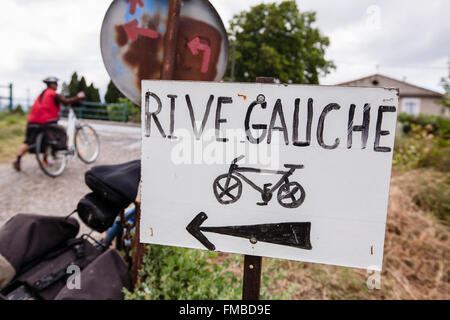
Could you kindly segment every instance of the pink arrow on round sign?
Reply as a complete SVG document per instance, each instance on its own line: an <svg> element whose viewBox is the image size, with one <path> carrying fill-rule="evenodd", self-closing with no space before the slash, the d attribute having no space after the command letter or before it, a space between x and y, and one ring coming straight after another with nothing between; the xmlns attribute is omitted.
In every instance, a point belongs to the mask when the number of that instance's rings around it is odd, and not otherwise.
<svg viewBox="0 0 450 320"><path fill-rule="evenodd" d="M199 38L200 37L196 37L187 44L187 45L194 56L199 55L199 51L203 51L203 60L201 69L201 73L207 73L209 68L209 65L211 57L211 49L208 45L204 44L202 44Z"/></svg>
<svg viewBox="0 0 450 320"><path fill-rule="evenodd" d="M137 6L144 7L144 4L142 0L124 0L128 3L130 3L130 14L135 14Z"/></svg>
<svg viewBox="0 0 450 320"><path fill-rule="evenodd" d="M132 41L136 41L139 35L150 38L155 39L159 37L159 33L155 31L150 29L143 28L139 28L138 26L138 22L136 19L124 25L123 26L124 29L127 35Z"/></svg>

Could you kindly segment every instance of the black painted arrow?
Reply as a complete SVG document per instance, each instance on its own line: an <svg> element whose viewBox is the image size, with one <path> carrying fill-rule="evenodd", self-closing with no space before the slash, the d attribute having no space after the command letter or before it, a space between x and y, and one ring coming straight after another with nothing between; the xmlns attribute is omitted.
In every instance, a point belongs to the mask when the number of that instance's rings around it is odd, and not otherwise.
<svg viewBox="0 0 450 320"><path fill-rule="evenodd" d="M201 227L202 223L209 218L204 212L198 214L186 228L188 232L198 240L208 249L213 251L217 248L205 236L202 232L208 232L244 238L248 239L253 242L258 241L299 248L307 250L311 250L310 236L311 224L310 222L304 222L267 224L238 226L216 227Z"/></svg>

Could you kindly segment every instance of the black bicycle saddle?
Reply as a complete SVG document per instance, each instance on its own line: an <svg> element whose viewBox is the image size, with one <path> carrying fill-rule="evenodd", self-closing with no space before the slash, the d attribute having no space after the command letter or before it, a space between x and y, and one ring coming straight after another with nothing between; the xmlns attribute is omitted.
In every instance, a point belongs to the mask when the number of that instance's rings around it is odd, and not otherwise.
<svg viewBox="0 0 450 320"><path fill-rule="evenodd" d="M138 160L116 165L110 165L96 166L85 173L85 182L93 192L107 201L121 208L125 208L137 198L138 188L141 178L141 164L140 160Z"/></svg>

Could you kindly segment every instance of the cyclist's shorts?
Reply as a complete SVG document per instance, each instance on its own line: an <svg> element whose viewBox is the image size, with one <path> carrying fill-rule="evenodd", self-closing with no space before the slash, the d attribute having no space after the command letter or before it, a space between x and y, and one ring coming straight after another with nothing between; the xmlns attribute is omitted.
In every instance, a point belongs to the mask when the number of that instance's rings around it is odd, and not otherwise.
<svg viewBox="0 0 450 320"><path fill-rule="evenodd" d="M24 144L25 143L30 146L35 144L36 143L36 139L39 133L42 132L43 128L43 125L41 124L35 123L29 122L31 123L27 123L25 138Z"/></svg>

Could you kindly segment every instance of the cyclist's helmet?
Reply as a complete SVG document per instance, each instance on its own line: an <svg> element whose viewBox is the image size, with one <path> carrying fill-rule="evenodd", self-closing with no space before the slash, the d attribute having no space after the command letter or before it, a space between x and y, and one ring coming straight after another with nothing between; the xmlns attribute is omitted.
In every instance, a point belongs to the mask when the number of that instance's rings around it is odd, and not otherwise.
<svg viewBox="0 0 450 320"><path fill-rule="evenodd" d="M48 77L42 81L47 84L50 83L58 83L59 79L55 77Z"/></svg>

